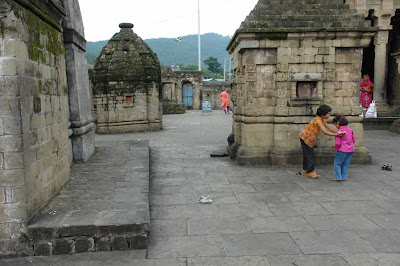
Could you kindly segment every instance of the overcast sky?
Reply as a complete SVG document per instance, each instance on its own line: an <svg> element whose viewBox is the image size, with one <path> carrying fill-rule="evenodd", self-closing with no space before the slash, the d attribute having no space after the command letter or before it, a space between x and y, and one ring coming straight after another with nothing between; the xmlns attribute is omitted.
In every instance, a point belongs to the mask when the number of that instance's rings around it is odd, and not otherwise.
<svg viewBox="0 0 400 266"><path fill-rule="evenodd" d="M198 34L198 1L200 1L200 33L202 34L211 32L220 34L224 36L232 36L241 23L255 6L258 0L114 0L110 1L102 0L79 0L85 31L85 37L87 41L97 41L110 39L119 29L118 25L122 22L134 23L133 31L143 39L158 38L166 37L171 38L193 34Z"/></svg>

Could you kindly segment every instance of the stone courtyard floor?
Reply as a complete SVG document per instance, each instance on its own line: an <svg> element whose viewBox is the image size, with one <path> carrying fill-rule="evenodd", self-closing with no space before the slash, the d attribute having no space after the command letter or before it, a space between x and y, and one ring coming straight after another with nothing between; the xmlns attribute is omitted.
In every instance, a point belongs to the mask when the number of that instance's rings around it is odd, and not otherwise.
<svg viewBox="0 0 400 266"><path fill-rule="evenodd" d="M45 257L29 257L0 260L0 265L185 265L308 265L400 265L400 136L387 131L365 130L364 144L372 152L373 160L371 165L351 165L348 181L340 183L332 181L333 166L318 166L317 170L321 177L315 180L294 175L300 167L239 166L227 157L210 157L210 152L226 150L226 139L232 128L232 117L218 110L209 115L202 115L200 111L189 111L182 115L163 115L164 130L157 132L111 135L96 135L96 141L99 146L116 145L133 140L149 140L150 150L150 216L151 220L150 239L148 254L143 250L86 253ZM197 202L198 197L210 195L213 204L201 204ZM381 166L386 163L393 165L393 171L382 171Z"/></svg>

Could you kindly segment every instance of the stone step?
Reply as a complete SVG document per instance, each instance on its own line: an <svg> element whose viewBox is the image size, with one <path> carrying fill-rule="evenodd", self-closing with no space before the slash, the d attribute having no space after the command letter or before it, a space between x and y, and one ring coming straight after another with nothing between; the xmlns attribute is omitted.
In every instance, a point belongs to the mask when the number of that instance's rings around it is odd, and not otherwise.
<svg viewBox="0 0 400 266"><path fill-rule="evenodd" d="M85 252L108 251L132 249L147 249L150 230L149 195L149 146L148 141L127 142L119 146L96 147L96 154L86 164L77 164L72 166L70 184L43 210L41 214L28 225L28 235L35 255L48 255L71 254Z"/></svg>
<svg viewBox="0 0 400 266"><path fill-rule="evenodd" d="M296 4L343 4L343 0L266 0L262 1L259 1L260 4L271 4L269 5L285 4L289 5Z"/></svg>
<svg viewBox="0 0 400 266"><path fill-rule="evenodd" d="M252 28L261 28L265 29L272 28L314 28L316 27L331 28L366 27L369 25L367 21L358 20L356 21L267 21L263 22L255 21L246 21L245 26Z"/></svg>
<svg viewBox="0 0 400 266"><path fill-rule="evenodd" d="M399 119L399 117L379 117L379 116L376 118L363 118L362 122L364 130L389 130L394 121Z"/></svg>
<svg viewBox="0 0 400 266"><path fill-rule="evenodd" d="M305 10L300 8L298 9L288 9L290 10L284 9L280 10L276 9L255 9L250 13L254 13L260 15L304 15L323 15L327 16L332 15L352 15L356 14L356 11L351 9L336 9L314 10Z"/></svg>
<svg viewBox="0 0 400 266"><path fill-rule="evenodd" d="M261 10L278 10L282 12L282 11L287 10L320 10L326 12L327 10L334 9L349 9L349 5L348 4L338 3L334 1L330 1L329 3L317 4L305 4L297 2L295 3L287 3L285 2L277 4L267 3L258 3L255 8Z"/></svg>
<svg viewBox="0 0 400 266"><path fill-rule="evenodd" d="M363 16L361 15L356 14L348 15L328 15L330 16L324 15L281 15L283 14L278 15L274 15L258 14L258 15L250 13L249 17L248 15L249 20L252 20L252 18L261 18L261 20L268 21L316 21L320 22L331 21L349 21L353 20L356 21L363 20Z"/></svg>

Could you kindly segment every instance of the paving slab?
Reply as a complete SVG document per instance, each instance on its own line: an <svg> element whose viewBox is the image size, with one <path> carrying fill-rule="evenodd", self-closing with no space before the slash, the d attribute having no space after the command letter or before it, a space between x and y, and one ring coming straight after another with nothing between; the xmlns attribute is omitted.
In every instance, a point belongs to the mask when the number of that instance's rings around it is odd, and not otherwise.
<svg viewBox="0 0 400 266"><path fill-rule="evenodd" d="M369 242L365 240L356 233L352 231L336 231L325 231L303 232L291 232L290 235L301 250L303 254L318 254L341 253L370 252L378 252Z"/></svg>
<svg viewBox="0 0 400 266"><path fill-rule="evenodd" d="M302 253L288 233L267 233L259 234L240 234L222 235L222 237L227 256L255 255L259 256L262 255L294 254L298 254Z"/></svg>
<svg viewBox="0 0 400 266"><path fill-rule="evenodd" d="M142 252L140 257L133 255L135 251L92 252L76 254L72 256L31 257L6 261L12 265L24 265L21 260L29 260L28 264L57 265L172 265L326 265L389 266L400 265L398 225L400 210L398 195L400 188L400 169L394 167L392 172L380 170L383 163L396 164L400 147L400 136L384 130L364 131L364 143L372 155L372 163L368 165L350 165L349 180L341 183L332 182L333 166L317 166L317 170L322 176L316 180L294 175L302 166L239 166L227 157L210 157L210 153L217 150L226 151L226 139L232 129L232 118L219 110L208 116L202 116L200 111L189 111L181 115L163 115L164 131L108 135L96 135L96 144L101 155L109 149L116 149L106 162L95 156L93 163L101 180L91 173L88 164L75 165L80 172L79 178L70 177L75 181L70 184L76 191L61 194L64 200L54 204L61 212L47 213L46 225L61 223L70 216L68 206L74 206L73 211L117 212L123 208L136 212L150 207L149 252ZM133 164L134 173L124 166L128 144L138 140L148 140L150 149L150 204L126 202L130 199L128 188L134 188L135 177L140 185L147 170L139 171L140 164ZM130 241L117 238L99 238L98 242L109 243L116 248L130 245ZM119 202L111 201L114 190L108 187L114 182L117 189L124 195ZM213 199L213 204L199 204L196 199L207 194ZM121 232L136 232L136 225L120 228ZM52 235L57 232L43 229L39 234ZM93 186L81 190L85 183L93 181ZM103 232L117 229L111 226L104 226ZM109 219L115 219L116 213L110 213ZM247 223L251 230L243 233ZM78 243L88 243L84 238ZM311 231L296 231L303 228Z"/></svg>
<svg viewBox="0 0 400 266"><path fill-rule="evenodd" d="M289 255L267 256L268 260L271 266L319 266L323 265L348 266L350 265L340 256L331 254L327 255L305 255L301 254L299 255Z"/></svg>

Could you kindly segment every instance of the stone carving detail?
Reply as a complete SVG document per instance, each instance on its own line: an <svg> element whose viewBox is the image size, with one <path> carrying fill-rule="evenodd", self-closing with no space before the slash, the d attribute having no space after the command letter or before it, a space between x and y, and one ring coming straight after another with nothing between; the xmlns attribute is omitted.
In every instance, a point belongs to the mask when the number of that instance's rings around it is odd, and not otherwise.
<svg viewBox="0 0 400 266"><path fill-rule="evenodd" d="M388 40L388 32L386 31L380 31L380 33L379 31L375 37L374 41L374 45L376 45L387 44Z"/></svg>

